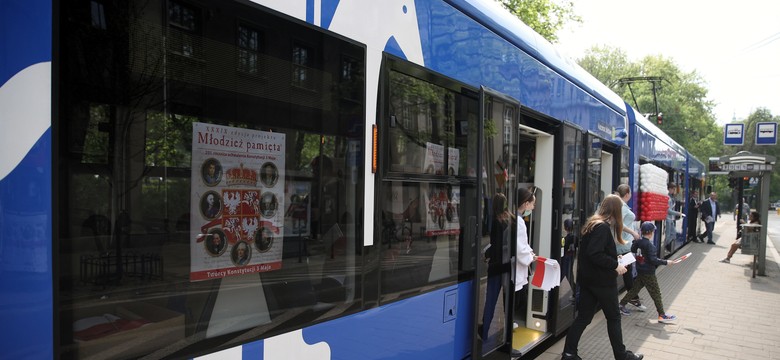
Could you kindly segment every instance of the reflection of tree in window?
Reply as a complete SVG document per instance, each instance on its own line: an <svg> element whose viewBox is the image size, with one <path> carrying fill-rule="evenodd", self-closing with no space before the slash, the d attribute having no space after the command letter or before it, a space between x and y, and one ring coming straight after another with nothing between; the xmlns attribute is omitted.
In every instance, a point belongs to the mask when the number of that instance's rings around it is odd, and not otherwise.
<svg viewBox="0 0 780 360"><path fill-rule="evenodd" d="M260 46L260 33L256 30L240 24L238 31L238 70L250 74L256 75L258 73L259 63L258 65Z"/></svg>
<svg viewBox="0 0 780 360"><path fill-rule="evenodd" d="M89 119L84 140L82 154L82 163L103 164L108 164L108 150L109 142L108 131L110 111L110 106L103 104L90 104L89 109Z"/></svg>
<svg viewBox="0 0 780 360"><path fill-rule="evenodd" d="M413 154L424 150L427 142L444 145L452 142L454 135L452 131L453 126L454 96L452 92L430 83L396 72L390 72L390 114L396 118L391 124L391 148L394 153L391 157L394 164L410 164L416 160Z"/></svg>
<svg viewBox="0 0 780 360"><path fill-rule="evenodd" d="M191 144L192 128L192 122L197 121L196 117L183 115L171 114L166 115L162 113L150 112L147 118L145 153L145 162L147 166L189 167L191 160L191 153L186 144Z"/></svg>

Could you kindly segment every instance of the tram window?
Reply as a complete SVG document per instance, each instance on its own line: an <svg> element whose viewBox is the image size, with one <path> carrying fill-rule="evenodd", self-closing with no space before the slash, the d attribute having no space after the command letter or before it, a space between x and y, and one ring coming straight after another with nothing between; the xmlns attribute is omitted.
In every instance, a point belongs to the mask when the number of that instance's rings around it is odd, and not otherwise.
<svg viewBox="0 0 780 360"><path fill-rule="evenodd" d="M58 92L71 94L62 100L54 135L59 141L59 169L57 260L60 358L184 357L282 333L357 311L361 308L362 215L365 197L358 151L365 148L361 119L365 118L364 48L300 23L270 15L254 5L210 0L197 2L159 0L146 2L100 1L107 26L99 36L82 26L90 11L90 1L63 8L59 19L62 55ZM110 346L123 334L95 334L83 323L109 315L111 319L154 324L132 330L138 346ZM263 24L262 32L247 26L243 24ZM206 19L201 15L219 13Z"/></svg>
<svg viewBox="0 0 780 360"><path fill-rule="evenodd" d="M441 86L395 71L389 71L389 97L384 101L390 115L384 126L387 136L385 171L379 192L377 221L380 225L381 279L382 302L391 301L455 282L461 272L468 270L470 260L465 254L473 245L467 233L473 229L476 217L474 212L476 195L474 163L476 159L474 148L476 144L476 123L478 107L475 99Z"/></svg>
<svg viewBox="0 0 780 360"><path fill-rule="evenodd" d="M450 90L396 71L390 71L389 119L388 138L389 145L388 149L389 171L398 173L463 176L476 177L475 164L476 158L465 151L469 145L468 141L475 136L476 105L474 101L468 100L463 96Z"/></svg>

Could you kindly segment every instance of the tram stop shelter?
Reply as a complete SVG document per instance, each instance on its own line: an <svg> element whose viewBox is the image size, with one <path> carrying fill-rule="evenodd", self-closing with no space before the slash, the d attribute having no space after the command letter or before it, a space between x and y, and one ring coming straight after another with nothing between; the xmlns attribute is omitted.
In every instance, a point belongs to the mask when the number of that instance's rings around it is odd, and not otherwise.
<svg viewBox="0 0 780 360"><path fill-rule="evenodd" d="M736 154L719 157L718 162L721 171L728 172L730 177L734 177L739 179L740 200L742 196L742 179L745 177L759 178L759 183L760 187L757 205L757 210L760 215L761 226L757 237L757 250L754 256L753 276L755 276L757 261L757 270L759 276L766 276L766 249L767 231L768 217L769 201L770 181L774 165L776 160L773 156L760 154L756 154L746 151L741 151ZM755 241L753 233L750 237ZM743 243L747 239L743 238Z"/></svg>

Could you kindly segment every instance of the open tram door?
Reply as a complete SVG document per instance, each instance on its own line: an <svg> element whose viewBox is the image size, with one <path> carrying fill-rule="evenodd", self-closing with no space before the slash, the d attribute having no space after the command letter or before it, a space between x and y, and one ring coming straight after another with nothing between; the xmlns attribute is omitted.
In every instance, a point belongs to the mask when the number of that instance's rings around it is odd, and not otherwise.
<svg viewBox="0 0 780 360"><path fill-rule="evenodd" d="M548 337L547 322L548 292L530 288L530 284L526 284L521 291L515 292L513 259L516 249L517 221L524 221L529 235L529 243L537 255L550 257L552 193L554 135L551 125L531 118L520 120L520 105L516 100L493 91L483 88L481 92L482 121L480 141L481 183L479 191L480 197L481 230L477 240L480 255L478 260L474 291L475 304L474 341L473 359L509 359L534 346ZM520 187L539 188L535 191L536 203L534 213L526 218L516 218L516 192ZM504 226L494 217L506 210L515 218Z"/></svg>
<svg viewBox="0 0 780 360"><path fill-rule="evenodd" d="M508 97L483 88L480 93L481 107L481 121L479 141L481 172L479 190L480 200L481 230L477 237L478 255L474 290L475 306L474 350L473 359L509 359L511 350L511 325L509 305L513 298L511 271L513 244L512 225L500 232L493 220L496 212L494 208L511 209L515 207L514 196L506 196L516 191L516 183L509 180L510 175L516 174L517 165L513 149L515 141L512 135L518 120L520 103ZM498 204L505 198L505 207Z"/></svg>
<svg viewBox="0 0 780 360"><path fill-rule="evenodd" d="M584 170L584 187L583 192L584 200L583 204L585 210L581 218L581 225L585 223L589 217L595 213L600 203L606 196L614 192L619 184L629 182L628 172L629 154L628 148L622 147L607 141L593 133L584 133L585 159L587 165ZM618 287L623 287L623 278L618 276Z"/></svg>

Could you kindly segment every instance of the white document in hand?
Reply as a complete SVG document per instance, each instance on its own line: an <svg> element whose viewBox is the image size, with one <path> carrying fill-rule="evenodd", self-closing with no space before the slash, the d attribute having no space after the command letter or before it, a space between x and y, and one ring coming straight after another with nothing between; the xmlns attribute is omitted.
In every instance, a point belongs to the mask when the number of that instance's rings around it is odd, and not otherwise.
<svg viewBox="0 0 780 360"><path fill-rule="evenodd" d="M620 265L625 266L629 265L635 262L636 258L634 257L633 253L630 252L623 255L618 260Z"/></svg>

